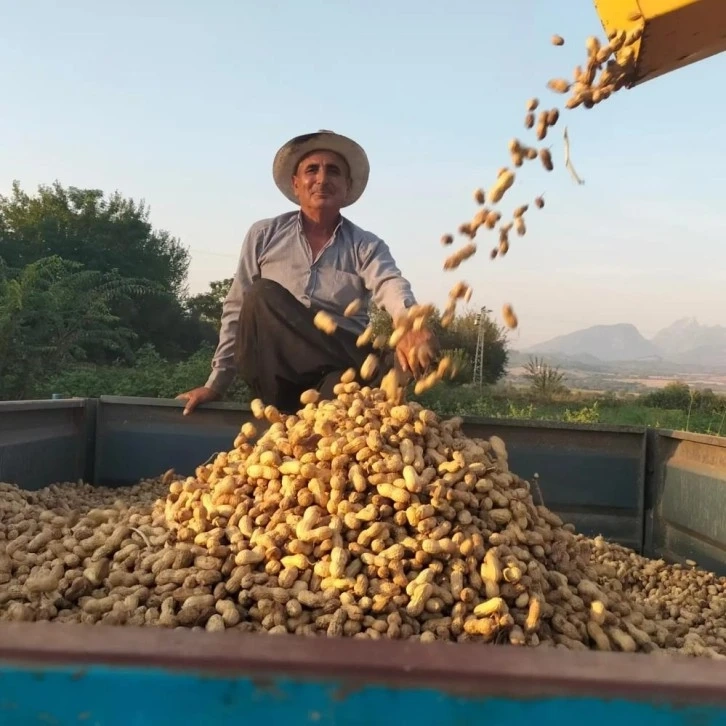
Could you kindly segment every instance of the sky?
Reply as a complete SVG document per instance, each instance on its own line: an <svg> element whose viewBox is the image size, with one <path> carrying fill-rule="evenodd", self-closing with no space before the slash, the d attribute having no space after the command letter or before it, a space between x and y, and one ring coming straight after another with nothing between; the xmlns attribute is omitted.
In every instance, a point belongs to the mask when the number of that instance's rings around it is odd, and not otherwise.
<svg viewBox="0 0 726 726"><path fill-rule="evenodd" d="M544 192L546 208L527 212L527 236L513 239L507 258L489 261L496 234L479 232L479 252L456 271L444 272L440 237L474 215L473 189L492 186L498 168L509 163L507 144L512 137L535 143L523 124L526 100L537 96L544 107L564 107L564 98L546 89L549 78L567 76L585 59L585 38L604 34L591 0L566 1L566 14L539 0L455 0L427 5L419 0L287 0L249 1L131 0L115 3L86 0L15 2L0 0L0 193L7 193L15 179L29 192L57 180L66 186L100 189L147 202L154 228L169 230L190 252L189 291L202 292L211 280L233 276L242 240L251 222L293 209L273 184L271 169L275 152L289 137L323 128L349 135L364 146L372 163L369 185L361 200L343 212L350 220L386 240L420 302L444 303L449 289L461 279L473 286L472 306L487 306L500 322L502 304L512 303L521 324L509 337L517 349L590 325L630 322L648 337L680 317L696 317L702 324L726 324L725 101L720 89L726 68L726 53L617 94L591 110L564 111L545 144L551 145L556 169L550 175L535 161L521 168L501 208L504 213ZM564 169L562 130L568 126L573 164L586 184L578 186ZM562 48L550 44L553 32L566 38Z"/></svg>

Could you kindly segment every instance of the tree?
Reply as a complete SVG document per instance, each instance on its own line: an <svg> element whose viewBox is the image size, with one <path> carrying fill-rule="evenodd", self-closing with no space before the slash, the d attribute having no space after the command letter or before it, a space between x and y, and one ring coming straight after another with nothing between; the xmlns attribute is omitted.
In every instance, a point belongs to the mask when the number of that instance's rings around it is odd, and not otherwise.
<svg viewBox="0 0 726 726"><path fill-rule="evenodd" d="M530 379L530 385L533 393L539 397L544 398L550 398L553 396L564 392L566 388L563 383L565 376L559 369L548 364L542 359L536 357L532 358L531 357L524 367L528 378Z"/></svg>
<svg viewBox="0 0 726 726"><path fill-rule="evenodd" d="M40 185L36 195L28 195L16 181L9 196L0 196L0 253L9 267L18 270L41 259L54 256L83 265L84 269L107 273L115 270L120 278L143 279L163 290L166 294L114 300L110 308L122 326L136 331L138 345L151 344L164 356L173 359L186 356L214 338L214 329L184 308L189 254L175 238L165 231L154 230L149 220L149 211L144 203L124 198L118 191L106 196L98 189L64 188L58 181L51 186ZM96 362L109 362L100 356Z"/></svg>
<svg viewBox="0 0 726 726"><path fill-rule="evenodd" d="M451 324L445 328L441 325L441 312L436 308L429 320L430 328L438 340L442 351L451 354L455 351L457 366L459 370L458 380L463 382L463 376L469 371L469 377L467 382L471 382L471 373L476 351L479 332L478 311L467 311L457 314ZM483 329L483 381L488 384L494 384L505 375L508 356L506 332L491 319L485 311L482 323ZM371 302L370 318L374 333L389 336L393 330L393 323L390 315Z"/></svg>
<svg viewBox="0 0 726 726"><path fill-rule="evenodd" d="M119 324L119 319L110 310L113 301L158 293L160 289L147 281L120 277L117 273L105 273L84 269L82 265L54 256L41 259L25 266L19 274L13 275L6 264L0 264L0 398L24 398L40 379L56 373L69 365L86 359L89 349L101 348L122 355L130 355L130 343L135 337L132 330Z"/></svg>
<svg viewBox="0 0 726 726"><path fill-rule="evenodd" d="M187 299L187 308L202 320L214 326L217 331L220 327L223 304L225 299L233 282L233 278L224 278L226 279L209 282L210 290L204 293L200 293Z"/></svg>
<svg viewBox="0 0 726 726"><path fill-rule="evenodd" d="M123 277L146 279L159 284L173 294L184 294L190 254L166 231L155 231L149 220L149 210L143 201L138 203L116 192L106 197L100 189L63 188L58 181L51 186L39 185L37 196L31 196L22 190L16 180L9 197L0 195L0 236L2 255L10 267L21 268L39 259L55 255L84 265L87 269L103 271L114 269Z"/></svg>
<svg viewBox="0 0 726 726"><path fill-rule="evenodd" d="M445 329L441 328L439 316L438 321L439 329L438 333L442 348L455 348L462 349L465 353L472 370L475 358L480 325L481 323L483 333L482 359L482 380L484 384L492 385L501 379L505 375L508 356L506 333L505 329L495 323L489 316L488 311L483 312L481 322L479 323L480 311L468 310L457 315L451 325Z"/></svg>

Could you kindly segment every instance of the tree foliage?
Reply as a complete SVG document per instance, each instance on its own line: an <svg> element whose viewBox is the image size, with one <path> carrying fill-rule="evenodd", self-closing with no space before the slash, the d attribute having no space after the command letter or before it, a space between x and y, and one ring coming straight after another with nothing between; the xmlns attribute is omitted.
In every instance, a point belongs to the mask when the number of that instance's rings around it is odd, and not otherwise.
<svg viewBox="0 0 726 726"><path fill-rule="evenodd" d="M437 308L428 321L430 328L438 340L442 351L455 352L458 371L457 382L471 382L479 332L479 312L469 310L456 315L452 323L444 329L441 323L441 313ZM493 321L485 310L481 323L483 332L483 383L494 384L505 375L508 358L508 350L505 330ZM390 315L372 303L370 310L371 324L376 335L382 334L388 336L393 332L393 323ZM463 380L468 372L468 380Z"/></svg>
<svg viewBox="0 0 726 726"><path fill-rule="evenodd" d="M44 258L56 257L83 265L85 269L102 273L114 272L121 278L143 280L163 291L164 295L120 298L110 303L110 309L124 327L135 331L138 344L152 344L164 355L174 359L184 358L215 337L214 328L184 307L190 253L167 231L153 229L149 219L149 210L144 203L125 198L118 192L108 195L97 189L65 188L57 182L49 186L40 185L35 195L27 194L16 181L9 196L0 196L0 253L9 268L19 270ZM96 362L109 362L98 349Z"/></svg>
<svg viewBox="0 0 726 726"><path fill-rule="evenodd" d="M212 325L218 330L220 327L223 304L226 297L233 282L233 278L224 278L226 279L210 282L210 289L208 292L200 293L189 298L187 302L188 309L202 320Z"/></svg>
<svg viewBox="0 0 726 726"><path fill-rule="evenodd" d="M77 362L87 360L89 352L102 350L117 356L130 357L132 343L136 337L133 330L121 324L110 308L115 301L133 299L158 293L160 289L148 281L122 277L117 273L104 273L86 269L79 263L53 256L38 259L15 273L4 261L0 266L0 397L5 398L22 398L37 385L39 380Z"/></svg>

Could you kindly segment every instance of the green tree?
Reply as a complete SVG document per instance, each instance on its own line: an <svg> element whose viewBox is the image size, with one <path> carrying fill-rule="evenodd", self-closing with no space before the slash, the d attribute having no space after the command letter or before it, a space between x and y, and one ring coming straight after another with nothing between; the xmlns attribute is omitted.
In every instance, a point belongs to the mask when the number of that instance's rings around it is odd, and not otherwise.
<svg viewBox="0 0 726 726"><path fill-rule="evenodd" d="M159 284L170 292L180 295L184 292L189 263L189 253L167 232L154 230L149 220L149 210L144 203L124 198L118 191L106 197L100 189L65 188L57 182L50 186L40 185L35 197L24 192L16 180L8 197L0 195L0 236L2 255L11 268L21 268L39 259L55 255L80 263L87 269L105 271L115 268L122 277L143 278Z"/></svg>
<svg viewBox="0 0 726 726"><path fill-rule="evenodd" d="M438 339L442 351L456 351L457 365L459 372L457 382L472 382L471 377L479 333L479 312L470 310L457 314L451 324L445 328L441 325L441 312L437 308L429 320L429 326ZM488 311L484 311L481 321L483 336L483 383L494 384L504 376L508 359L506 332L489 317ZM370 309L371 324L376 335L383 334L389 336L393 330L393 323L390 315L372 303ZM469 379L464 381L463 377L468 373Z"/></svg>
<svg viewBox="0 0 726 726"><path fill-rule="evenodd" d="M508 358L508 351L506 333L505 329L494 322L486 309L483 313L473 310L468 310L456 315L451 325L444 329L440 323L440 316L437 316L438 324L437 334L443 348L464 350L473 371L480 326L482 330L482 368L483 372L482 379L483 383L490 385L496 383L505 375Z"/></svg>
<svg viewBox="0 0 726 726"><path fill-rule="evenodd" d="M101 348L123 357L131 354L130 344L135 338L134 332L121 324L111 310L111 305L115 300L136 298L158 292L158 287L147 281L121 277L118 273L104 273L85 269L78 263L51 256L29 263L15 275L4 262L0 267L0 397L21 399L34 389L38 381L86 358L89 350Z"/></svg>
<svg viewBox="0 0 726 726"><path fill-rule="evenodd" d="M86 269L105 273L114 270L120 277L146 280L164 290L163 296L114 299L110 309L124 327L135 330L138 345L151 344L164 356L174 359L188 356L203 344L214 340L214 328L184 307L189 254L168 231L153 229L145 203L124 198L118 191L107 196L99 189L64 188L58 181L50 186L41 185L35 195L27 194L16 181L9 196L0 196L0 253L10 268L20 269L43 258L54 256L81 264ZM100 362L107 362L98 348L88 352Z"/></svg>
<svg viewBox="0 0 726 726"><path fill-rule="evenodd" d="M223 304L225 299L233 282L233 278L224 278L226 279L209 282L210 290L190 297L187 301L187 308L200 319L214 326L217 331L220 327Z"/></svg>

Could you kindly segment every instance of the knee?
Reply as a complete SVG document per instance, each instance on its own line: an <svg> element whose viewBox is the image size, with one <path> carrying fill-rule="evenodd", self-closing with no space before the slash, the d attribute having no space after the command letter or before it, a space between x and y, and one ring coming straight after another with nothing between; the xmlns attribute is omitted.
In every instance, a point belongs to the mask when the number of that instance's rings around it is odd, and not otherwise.
<svg viewBox="0 0 726 726"><path fill-rule="evenodd" d="M273 305L285 296L290 294L283 286L276 281L264 278L257 278L245 294L245 303L255 307L259 305L266 306Z"/></svg>

